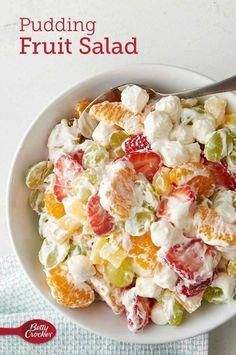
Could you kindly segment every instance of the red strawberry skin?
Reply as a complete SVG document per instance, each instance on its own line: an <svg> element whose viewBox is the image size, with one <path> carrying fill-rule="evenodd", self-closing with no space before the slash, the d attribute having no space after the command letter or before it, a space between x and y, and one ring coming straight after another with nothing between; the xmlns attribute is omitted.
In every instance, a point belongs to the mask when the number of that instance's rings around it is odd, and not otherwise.
<svg viewBox="0 0 236 355"><path fill-rule="evenodd" d="M96 235L103 235L108 233L111 232L114 227L114 222L112 217L102 206L100 202L100 198L98 194L96 194L91 197L88 202L87 206L87 210L89 219L89 223L93 231Z"/></svg>
<svg viewBox="0 0 236 355"><path fill-rule="evenodd" d="M146 151L151 150L151 146L149 142L147 140L146 136L145 136L142 134L140 134L127 139L123 144L123 148L126 154L130 154L135 152L138 151Z"/></svg>
<svg viewBox="0 0 236 355"><path fill-rule="evenodd" d="M136 332L141 330L148 324L150 320L151 308L152 303L150 299L142 297L136 295L133 288L122 291L124 292L122 297L123 303L125 307L125 310L128 323L128 327L132 332ZM128 293L129 295L129 299L133 299L129 303L129 307L127 307L127 302L124 301Z"/></svg>
<svg viewBox="0 0 236 355"><path fill-rule="evenodd" d="M127 156L123 155L118 157L117 157L112 160L112 163L115 163L119 161L128 161L128 160Z"/></svg>
<svg viewBox="0 0 236 355"><path fill-rule="evenodd" d="M210 286L213 280L213 277L212 277L198 284L186 284L183 280L179 278L179 279L177 282L175 289L177 292L177 293L185 295L187 297L192 297L197 295L202 292L208 287Z"/></svg>
<svg viewBox="0 0 236 355"><path fill-rule="evenodd" d="M189 242L181 244L177 244L170 248L167 252L163 253L162 257L169 267L173 269L179 276L182 279L188 280L191 284L200 284L208 279L212 278L216 266L217 266L219 259L217 250L213 247L205 244L202 240L198 239L190 239Z"/></svg>
<svg viewBox="0 0 236 355"><path fill-rule="evenodd" d="M129 161L133 164L135 171L136 169L136 173L141 173L151 182L155 174L159 169L161 164L161 158L159 155L152 151L148 151L146 152L134 152L130 154L127 155Z"/></svg>
<svg viewBox="0 0 236 355"><path fill-rule="evenodd" d="M184 202L188 202L188 201L193 203L195 200L195 194L191 187L187 185L182 185L174 187L173 188L170 194L172 196L180 199Z"/></svg>
<svg viewBox="0 0 236 355"><path fill-rule="evenodd" d="M73 160L74 160L82 166L82 160L84 152L82 149L78 151L72 155Z"/></svg>
<svg viewBox="0 0 236 355"><path fill-rule="evenodd" d="M202 160L205 166L207 166L210 171L211 171L217 185L226 187L227 188L231 190L235 190L236 188L236 174L231 173L228 169L226 163L222 162L216 163L218 162L211 162L206 159L207 158L202 158Z"/></svg>
<svg viewBox="0 0 236 355"><path fill-rule="evenodd" d="M54 189L54 193L59 201L61 201L70 194L71 186L73 181L77 176L79 174L83 171L83 169L79 162L76 159L79 157L74 158L69 155L64 154L57 161L54 168L54 172L56 177L55 182Z"/></svg>
<svg viewBox="0 0 236 355"><path fill-rule="evenodd" d="M69 195L69 191L68 187L64 186L63 185L60 179L56 175L55 181L54 188L53 186L53 191L55 195L56 196L58 201L60 202Z"/></svg>

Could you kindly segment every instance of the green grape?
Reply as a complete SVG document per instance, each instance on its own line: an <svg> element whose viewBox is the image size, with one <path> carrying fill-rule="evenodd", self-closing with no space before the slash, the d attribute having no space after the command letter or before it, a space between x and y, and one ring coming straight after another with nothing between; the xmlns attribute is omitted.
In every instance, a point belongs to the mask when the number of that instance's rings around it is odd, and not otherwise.
<svg viewBox="0 0 236 355"><path fill-rule="evenodd" d="M200 114L204 114L205 113L204 106L203 105L199 105L192 108Z"/></svg>
<svg viewBox="0 0 236 355"><path fill-rule="evenodd" d="M141 207L136 211L135 215L131 215L129 219L126 220L125 225L125 230L129 235L136 236L140 236L147 232L150 227L151 222L154 220L154 213L148 209L143 207Z"/></svg>
<svg viewBox="0 0 236 355"><path fill-rule="evenodd" d="M175 300L173 307L173 315L171 316L169 320L169 324L172 326L177 326L181 324L183 320L184 312L184 310L181 304Z"/></svg>
<svg viewBox="0 0 236 355"><path fill-rule="evenodd" d="M236 146L236 128L234 127L230 127L230 132L232 136L233 140L233 145Z"/></svg>
<svg viewBox="0 0 236 355"><path fill-rule="evenodd" d="M68 256L81 255L82 253L81 247L78 245L72 244L69 249Z"/></svg>
<svg viewBox="0 0 236 355"><path fill-rule="evenodd" d="M29 199L29 203L32 209L39 214L43 212L45 206L44 199L44 192L43 192L40 190L32 190L30 193Z"/></svg>
<svg viewBox="0 0 236 355"><path fill-rule="evenodd" d="M87 178L89 182L93 185L97 184L99 182L99 178L97 173L96 170L92 169L86 169L88 170L84 171L84 174Z"/></svg>
<svg viewBox="0 0 236 355"><path fill-rule="evenodd" d="M234 148L229 154L227 157L227 163L230 169L231 168L236 168L236 149Z"/></svg>
<svg viewBox="0 0 236 355"><path fill-rule="evenodd" d="M108 279L111 283L113 285L116 287L125 287L129 286L132 282L134 277L134 273L132 269L130 261L126 259L122 263L119 267L120 268L115 268L111 263L107 263L106 266L105 272Z"/></svg>
<svg viewBox="0 0 236 355"><path fill-rule="evenodd" d="M83 157L83 163L86 169L89 168L95 168L101 166L103 166L109 162L109 154L104 147L103 147L99 144L94 142L86 148Z"/></svg>
<svg viewBox="0 0 236 355"><path fill-rule="evenodd" d="M184 309L180 303L176 300L174 294L168 290L164 290L166 291L162 294L161 300L163 307L163 309L166 314L168 319L168 323L173 326L178 326L181 322L182 324L184 313Z"/></svg>
<svg viewBox="0 0 236 355"><path fill-rule="evenodd" d="M63 243L59 244L53 241L49 241L45 239L42 244L39 253L39 260L44 267L49 270L50 269L54 268L65 259L68 254L70 246L68 242Z"/></svg>
<svg viewBox="0 0 236 355"><path fill-rule="evenodd" d="M223 290L221 288L217 287L208 287L205 291L203 297L207 302L212 303L221 303L220 298L222 295L223 297Z"/></svg>
<svg viewBox="0 0 236 355"><path fill-rule="evenodd" d="M45 179L53 170L53 165L51 162L47 161L42 161L38 163L30 168L27 174L26 179L26 184L28 188L33 189L38 189L42 188Z"/></svg>
<svg viewBox="0 0 236 355"><path fill-rule="evenodd" d="M154 190L151 184L147 181L143 179L138 179L135 184L136 188L136 194L138 197L138 204L151 210L152 211L156 210L158 202L157 200L157 196L154 194Z"/></svg>
<svg viewBox="0 0 236 355"><path fill-rule="evenodd" d="M95 188L93 184L90 182L93 181L94 183L95 179L89 174L88 170L86 170L78 176L78 177L73 183L73 191L77 198L78 197L83 203L87 203L88 200L91 195L95 192Z"/></svg>
<svg viewBox="0 0 236 355"><path fill-rule="evenodd" d="M121 147L122 143L128 138L128 135L123 131L115 131L110 135L109 140L110 147L114 150Z"/></svg>
<svg viewBox="0 0 236 355"><path fill-rule="evenodd" d="M229 130L225 128L216 131L211 134L205 146L205 148L204 153L207 159L211 161L216 162L222 159L227 156L228 153L232 151L233 145L233 141L232 136Z"/></svg>

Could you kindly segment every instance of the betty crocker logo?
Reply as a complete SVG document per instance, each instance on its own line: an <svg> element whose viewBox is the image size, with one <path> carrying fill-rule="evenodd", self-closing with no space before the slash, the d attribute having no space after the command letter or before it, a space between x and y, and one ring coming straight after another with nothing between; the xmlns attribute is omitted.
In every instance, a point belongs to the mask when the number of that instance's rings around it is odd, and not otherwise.
<svg viewBox="0 0 236 355"><path fill-rule="evenodd" d="M26 322L19 327L17 328L0 328L0 335L17 335L21 337L25 340L31 343L43 343L51 340L56 334L56 328L50 322L43 320L39 319L35 319Z"/></svg>

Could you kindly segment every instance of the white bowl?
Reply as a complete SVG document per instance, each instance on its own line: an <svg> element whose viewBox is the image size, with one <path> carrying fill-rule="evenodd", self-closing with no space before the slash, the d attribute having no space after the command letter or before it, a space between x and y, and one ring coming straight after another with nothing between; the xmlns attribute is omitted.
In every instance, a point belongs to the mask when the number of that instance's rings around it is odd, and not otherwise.
<svg viewBox="0 0 236 355"><path fill-rule="evenodd" d="M217 305L204 305L193 314L188 316L185 322L179 327L149 325L142 333L133 334L128 331L125 316L115 316L109 308L102 302L97 302L85 309L73 310L61 306L54 301L46 284L42 267L38 260L38 252L42 241L38 235L36 218L28 204L28 197L29 193L25 185L25 173L30 166L39 161L47 158L47 139L50 131L62 118L70 117L78 100L85 97L94 97L112 87L127 82L144 83L152 87L157 88L164 92L169 92L203 86L214 81L204 76L185 69L170 66L146 64L125 67L103 73L76 85L63 93L47 106L45 110L38 116L26 133L19 147L14 160L9 180L8 197L8 219L9 229L14 247L17 255L26 273L34 286L55 309L75 322L79 325L100 335L127 342L140 343L161 343L170 342L194 336L208 331L225 322L236 314L235 304ZM227 93L227 98L232 108L236 109L236 96Z"/></svg>

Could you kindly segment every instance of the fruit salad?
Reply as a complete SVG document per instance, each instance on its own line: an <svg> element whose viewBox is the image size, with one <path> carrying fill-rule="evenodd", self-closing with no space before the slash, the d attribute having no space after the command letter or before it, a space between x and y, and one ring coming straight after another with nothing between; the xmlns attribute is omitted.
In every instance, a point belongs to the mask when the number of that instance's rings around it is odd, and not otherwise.
<svg viewBox="0 0 236 355"><path fill-rule="evenodd" d="M27 173L26 184L30 191L29 199L31 208L39 215L39 233L42 238L39 260L43 267L46 281L54 299L63 306L71 308L87 307L94 302L103 301L115 315L126 317L129 330L136 332L151 324L178 326L183 322L187 315L197 310L203 302L219 304L231 302L235 297L236 271L236 113L227 112L227 101L221 96L212 96L202 100L197 98L182 100L175 96L167 96L155 101L147 91L135 85L129 85L113 92L102 102L94 103L89 99L82 100L75 107L74 117L62 120L53 129L48 138L48 159L32 166Z"/></svg>

